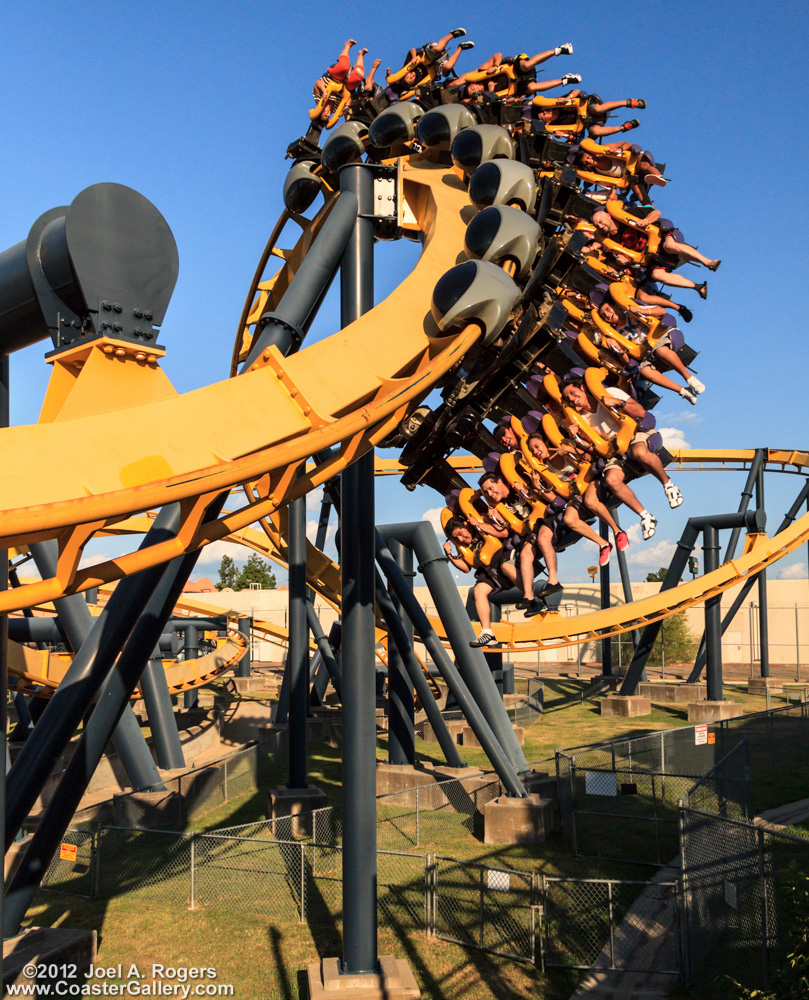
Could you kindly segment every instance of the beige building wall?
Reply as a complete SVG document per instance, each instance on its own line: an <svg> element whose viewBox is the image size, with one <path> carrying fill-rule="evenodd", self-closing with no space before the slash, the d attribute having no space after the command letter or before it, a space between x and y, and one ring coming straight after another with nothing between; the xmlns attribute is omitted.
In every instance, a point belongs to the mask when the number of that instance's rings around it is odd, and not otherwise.
<svg viewBox="0 0 809 1000"><path fill-rule="evenodd" d="M770 662L774 664L809 664L809 579L769 580L768 586ZM286 627L288 592L284 590L247 590L239 592L217 592L192 595L197 599L224 609L236 611ZM755 585L723 639L723 662L730 663L757 663L759 658L758 593ZM595 643L589 642L580 646L520 654L511 654L509 658L518 663L593 662L601 657ZM584 614L599 607L599 583L570 585L563 594L559 612L571 616ZM265 641L254 640L253 656L255 660L270 661L281 659L280 647ZM704 621L704 607L700 604L686 613L693 633L701 634ZM335 610L318 600L316 608L326 633L337 616ZM657 593L660 585L646 582L632 584L633 595L637 599ZM436 615L428 588L418 587L415 594L429 615ZM723 614L731 605L740 588L736 587L722 595ZM615 605L624 603L622 590L619 582L611 586L612 600ZM524 621L522 612L504 608L503 620ZM671 663L678 662L677 651L671 650ZM461 595L465 600L468 588L460 587Z"/></svg>

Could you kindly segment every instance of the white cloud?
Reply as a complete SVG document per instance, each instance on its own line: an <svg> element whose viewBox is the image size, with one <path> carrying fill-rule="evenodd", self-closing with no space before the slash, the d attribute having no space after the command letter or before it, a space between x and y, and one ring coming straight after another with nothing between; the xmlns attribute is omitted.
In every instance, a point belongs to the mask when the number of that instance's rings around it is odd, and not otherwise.
<svg viewBox="0 0 809 1000"><path fill-rule="evenodd" d="M643 543L632 551L628 550L627 563L642 566L649 566L656 569L662 566L668 566L676 549L675 543L667 539L651 543Z"/></svg>
<svg viewBox="0 0 809 1000"><path fill-rule="evenodd" d="M309 541L314 544L318 526L318 521L314 520L308 520L306 528L306 534ZM328 525L324 550L333 539L336 533L337 527L337 523L333 522Z"/></svg>
<svg viewBox="0 0 809 1000"><path fill-rule="evenodd" d="M237 562L245 562L253 550L245 546L224 540L219 540L203 547L197 566L218 567L224 555L228 555Z"/></svg>
<svg viewBox="0 0 809 1000"><path fill-rule="evenodd" d="M99 554L87 555L81 559L79 566L80 569L85 569L97 565L106 561L114 557L106 553L97 553Z"/></svg>
<svg viewBox="0 0 809 1000"><path fill-rule="evenodd" d="M658 427L657 430L661 434L664 446L670 451L689 448L690 446L684 435L684 431L679 427Z"/></svg>
<svg viewBox="0 0 809 1000"><path fill-rule="evenodd" d="M443 540L443 530L441 526L441 513L444 507L437 507L435 508L429 509L422 514L422 520L427 521L433 526L434 530L439 537Z"/></svg>
<svg viewBox="0 0 809 1000"><path fill-rule="evenodd" d="M774 578L778 579L785 580L805 579L807 576L807 567L805 563L798 562L782 567Z"/></svg>
<svg viewBox="0 0 809 1000"><path fill-rule="evenodd" d="M306 512L319 511L323 497L323 488L317 488L306 495Z"/></svg>

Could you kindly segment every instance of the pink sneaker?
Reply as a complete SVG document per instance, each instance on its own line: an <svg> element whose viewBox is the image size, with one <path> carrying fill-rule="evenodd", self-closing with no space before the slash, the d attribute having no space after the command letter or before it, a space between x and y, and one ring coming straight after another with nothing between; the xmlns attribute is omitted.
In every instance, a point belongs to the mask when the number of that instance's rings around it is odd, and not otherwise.
<svg viewBox="0 0 809 1000"><path fill-rule="evenodd" d="M599 566L604 567L609 561L612 549L612 545L608 543L599 549Z"/></svg>
<svg viewBox="0 0 809 1000"><path fill-rule="evenodd" d="M621 530L615 537L616 546L619 551L624 551L628 546L628 537L625 531Z"/></svg>

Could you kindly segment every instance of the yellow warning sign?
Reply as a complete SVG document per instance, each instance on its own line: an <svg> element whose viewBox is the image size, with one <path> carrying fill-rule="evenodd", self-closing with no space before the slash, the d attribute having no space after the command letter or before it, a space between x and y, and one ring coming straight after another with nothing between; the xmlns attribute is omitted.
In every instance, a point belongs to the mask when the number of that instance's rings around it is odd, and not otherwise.
<svg viewBox="0 0 809 1000"><path fill-rule="evenodd" d="M60 849L60 860L75 862L77 858L77 845L68 843L62 843Z"/></svg>

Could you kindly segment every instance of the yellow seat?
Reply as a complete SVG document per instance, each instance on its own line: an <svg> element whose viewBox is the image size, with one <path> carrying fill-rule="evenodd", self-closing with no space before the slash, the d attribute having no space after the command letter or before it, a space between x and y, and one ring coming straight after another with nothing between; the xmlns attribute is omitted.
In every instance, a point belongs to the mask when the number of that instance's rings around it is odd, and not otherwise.
<svg viewBox="0 0 809 1000"><path fill-rule="evenodd" d="M331 79L326 83L324 92L318 101L314 109L310 110L309 115L312 121L318 120L332 97L338 96L333 112L327 121L325 128L331 129L343 114L350 102L350 93L344 85Z"/></svg>

